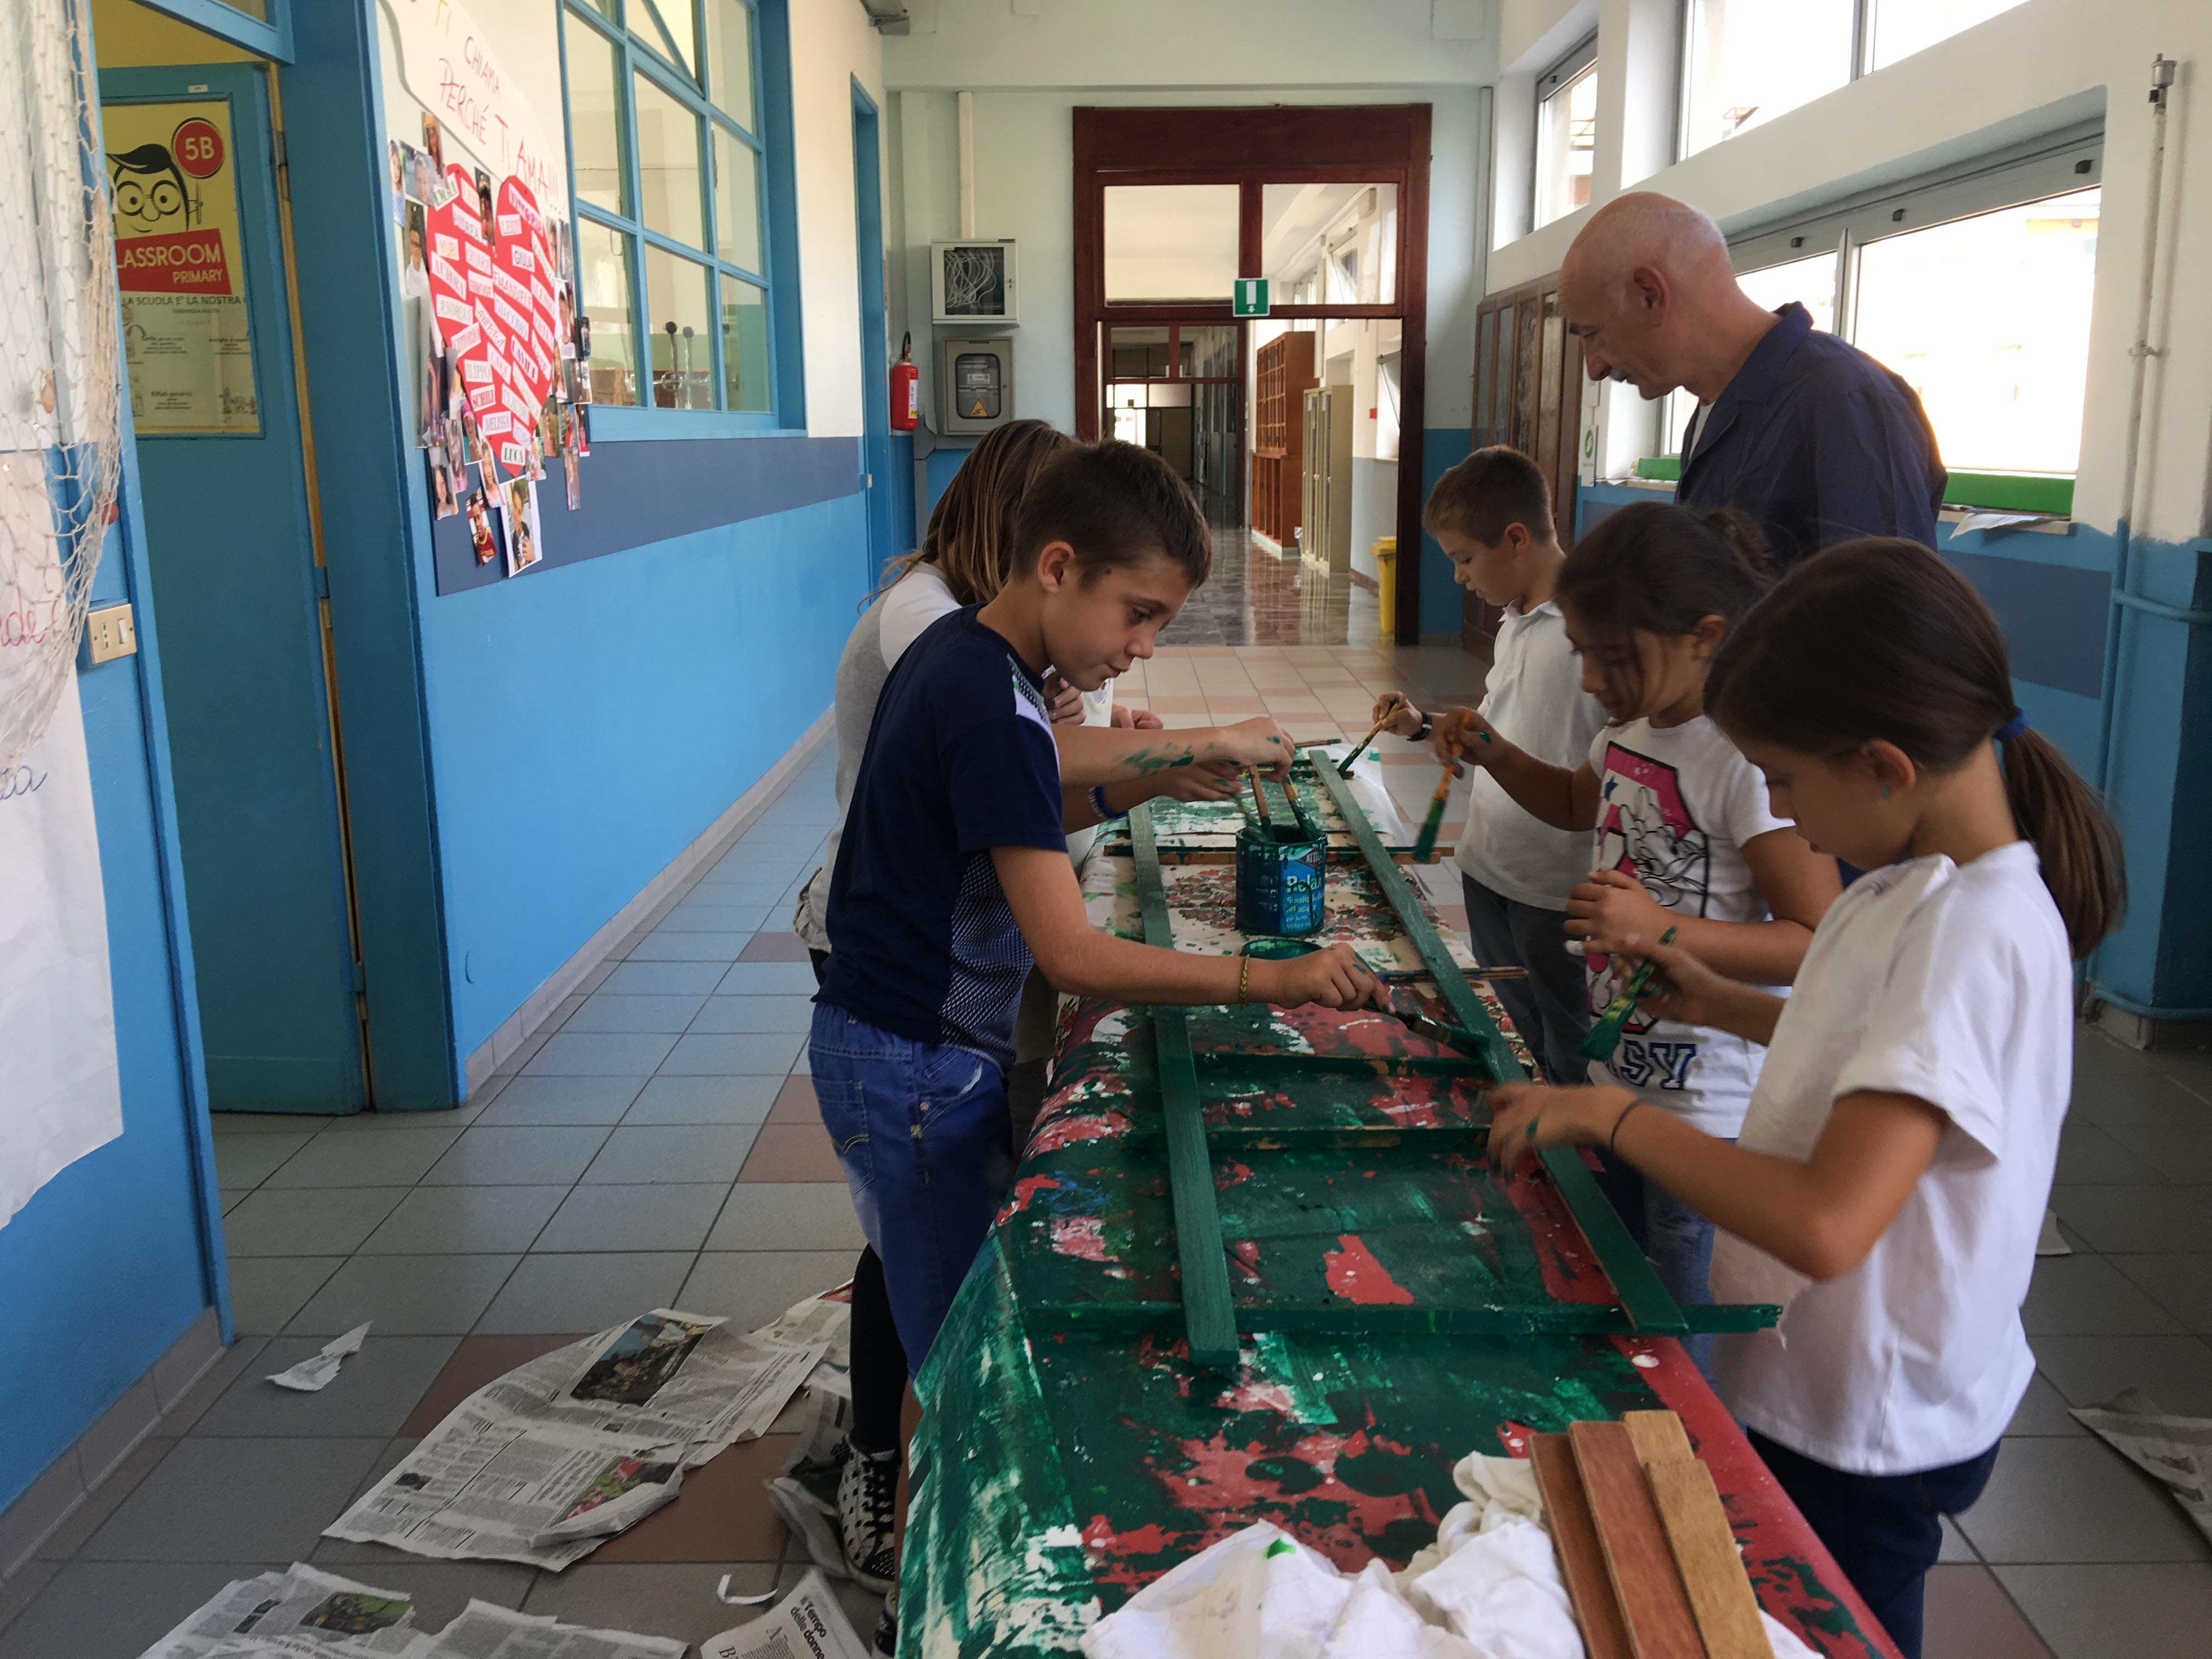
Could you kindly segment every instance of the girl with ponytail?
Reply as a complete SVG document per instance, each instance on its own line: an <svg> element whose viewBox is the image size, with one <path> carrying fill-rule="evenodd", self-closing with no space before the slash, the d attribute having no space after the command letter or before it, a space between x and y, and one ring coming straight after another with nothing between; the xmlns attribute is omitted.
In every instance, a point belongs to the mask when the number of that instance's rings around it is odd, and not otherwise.
<svg viewBox="0 0 2212 1659"><path fill-rule="evenodd" d="M1821 919L1786 1001L1717 972L1695 947L1662 946L1648 933L1620 950L1659 968L1644 1006L1659 1018L1732 1030L1770 1049L1735 1145L1702 1133L1620 1088L1498 1090L1491 1155L1502 1166L1548 1144L1602 1146L1718 1223L1711 1284L1728 1300L1784 1305L1778 1328L1719 1340L1712 1365L1722 1397L1905 1656L1919 1655L1923 1579L1941 1548L1940 1519L1978 1498L2034 1366L2020 1318L2069 1093L2074 1015L2071 966L2118 921L2124 890L2116 836L2093 794L2014 706L2002 634L1975 591L1942 560L1915 543L1869 538L1816 554L1751 610L1711 664L1705 706L1766 780L1772 803L1810 846L1867 870Z"/></svg>
<svg viewBox="0 0 2212 1659"><path fill-rule="evenodd" d="M1818 854L1771 810L1756 770L1708 716L1709 675L1723 643L1770 580L1764 548L1750 520L1726 508L1706 515L1666 503L1639 503L1616 510L1583 536L1561 567L1555 594L1583 680L1612 723L1596 733L1586 761L1572 768L1548 764L1522 750L1471 710L1454 710L1438 720L1435 737L1445 756L1482 766L1521 808L1553 826L1593 833L1590 875L1567 895L1569 948L1583 953L1589 1017L1601 1018L1638 963L1619 955L1624 940L1668 931L1723 971L1761 985L1788 986L1839 883L1834 860ZM1608 1055L1590 1064L1592 1080L1619 1086L1711 1136L1735 1136L1765 1057L1759 1044L1727 1029L1656 1013L1649 1003L1635 1011ZM1672 1296L1684 1305L1711 1302L1706 1281L1715 1231L1701 1206L1628 1164L1608 1159L1598 1179ZM1695 1335L1684 1345L1701 1370L1707 1365L1712 1338Z"/></svg>

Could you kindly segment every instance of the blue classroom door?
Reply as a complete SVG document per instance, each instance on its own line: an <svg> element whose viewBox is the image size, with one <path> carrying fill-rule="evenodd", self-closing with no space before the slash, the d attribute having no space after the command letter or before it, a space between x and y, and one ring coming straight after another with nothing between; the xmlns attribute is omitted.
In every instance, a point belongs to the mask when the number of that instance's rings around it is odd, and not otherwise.
<svg viewBox="0 0 2212 1659"><path fill-rule="evenodd" d="M367 1096L324 623L282 245L270 105L260 67L210 64L102 72L103 128L116 228L125 346L210 1106L216 1109L337 1114L360 1110Z"/></svg>

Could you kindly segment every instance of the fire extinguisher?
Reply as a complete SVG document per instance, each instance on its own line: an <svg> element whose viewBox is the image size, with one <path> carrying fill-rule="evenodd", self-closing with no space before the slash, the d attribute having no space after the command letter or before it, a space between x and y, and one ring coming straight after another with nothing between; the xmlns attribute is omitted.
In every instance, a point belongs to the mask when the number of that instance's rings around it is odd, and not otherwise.
<svg viewBox="0 0 2212 1659"><path fill-rule="evenodd" d="M900 357L891 368L890 395L890 424L896 431L914 431L917 426L919 407L919 369L911 358L911 332L903 336Z"/></svg>

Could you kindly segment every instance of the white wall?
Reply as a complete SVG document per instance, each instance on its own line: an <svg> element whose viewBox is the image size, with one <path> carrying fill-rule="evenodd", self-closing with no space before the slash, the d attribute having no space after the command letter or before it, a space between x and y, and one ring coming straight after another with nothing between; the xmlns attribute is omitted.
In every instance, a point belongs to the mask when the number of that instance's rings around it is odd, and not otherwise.
<svg viewBox="0 0 2212 1659"><path fill-rule="evenodd" d="M1474 306L1480 295L1475 226L1481 137L1476 118L1478 89L1468 85L1347 84L1324 91L1290 86L1144 92L1067 88L977 91L975 95L976 232L982 238L1013 237L1019 245L1016 411L1074 429L1072 110L1077 106L1213 105L1428 102L1432 109L1425 424L1462 428L1471 422ZM952 92L903 90L897 98L902 187L898 229L905 242L902 289L918 350L930 337L927 244L954 236L958 227L955 95ZM885 76L896 87L905 70L896 37L885 41ZM931 366L924 362L925 408L934 407Z"/></svg>
<svg viewBox="0 0 2212 1659"><path fill-rule="evenodd" d="M1601 0L1599 58L1601 88L1595 203L1601 204L1621 186L1656 189L1705 208L1734 234L2105 114L2104 196L2076 517L2103 529L2115 524L2148 194L2149 62L2159 51L2182 63L2171 121L2164 270L2212 270L2212 110L2201 107L2212 48L2212 7L2199 0L2033 0L1697 155L1639 177L1639 160L1670 153L1675 49L1665 32L1677 27L1674 0ZM2136 528L2167 541L2203 534L2207 522L2207 430L2212 430L2212 315L2185 287L2179 304L2169 277L2159 297L2152 338L2164 351L2150 369L2142 482ZM1554 271L1586 212L1503 241L1489 261L1488 288L1495 292ZM1540 72L1552 26L1571 21L1590 0L1508 0L1504 21L1505 48L1525 55L1506 60L1506 79ZM1510 194L1527 199L1526 160L1498 175L1501 225Z"/></svg>

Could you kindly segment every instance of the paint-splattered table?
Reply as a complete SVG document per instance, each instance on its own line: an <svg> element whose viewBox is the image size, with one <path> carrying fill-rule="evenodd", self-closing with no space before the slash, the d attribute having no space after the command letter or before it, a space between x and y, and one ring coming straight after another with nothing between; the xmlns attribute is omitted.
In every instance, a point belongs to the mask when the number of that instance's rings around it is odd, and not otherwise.
<svg viewBox="0 0 2212 1659"><path fill-rule="evenodd" d="M1092 1001L1064 1010L1054 1083L1003 1212L924 1369L902 1585L901 1651L909 1656L1021 1656L1073 1650L1083 1628L1162 1572L1256 1518L1271 1520L1352 1571L1375 1556L1401 1567L1459 1499L1449 1470L1469 1450L1522 1452L1530 1432L1661 1406L1677 1412L1717 1480L1763 1605L1826 1655L1895 1653L1674 1340L1647 1334L1656 1313L1631 1285L1642 1261L1624 1262L1576 1196L1579 1162L1493 1182L1484 1165L1483 1068L1374 1012L1130 1009ZM1362 822L1372 859L1331 867L1325 937L1443 974L1392 988L1403 1002L1465 1028L1488 1015L1492 1075L1527 1055L1493 1001L1437 957L1468 960L1390 870L1388 847ZM1093 857L1085 881L1094 924L1157 939L1163 914L1179 949L1235 952L1231 866L1164 858L1153 825L1140 821L1127 852ZM1226 1364L1194 1364L1183 1285L1206 1267L1178 1252L1194 1224L1162 1086L1188 1066L1235 1328ZM1353 797L1316 786L1316 805L1341 824ZM1741 1328L1771 1310L1725 1310L1708 1319Z"/></svg>

